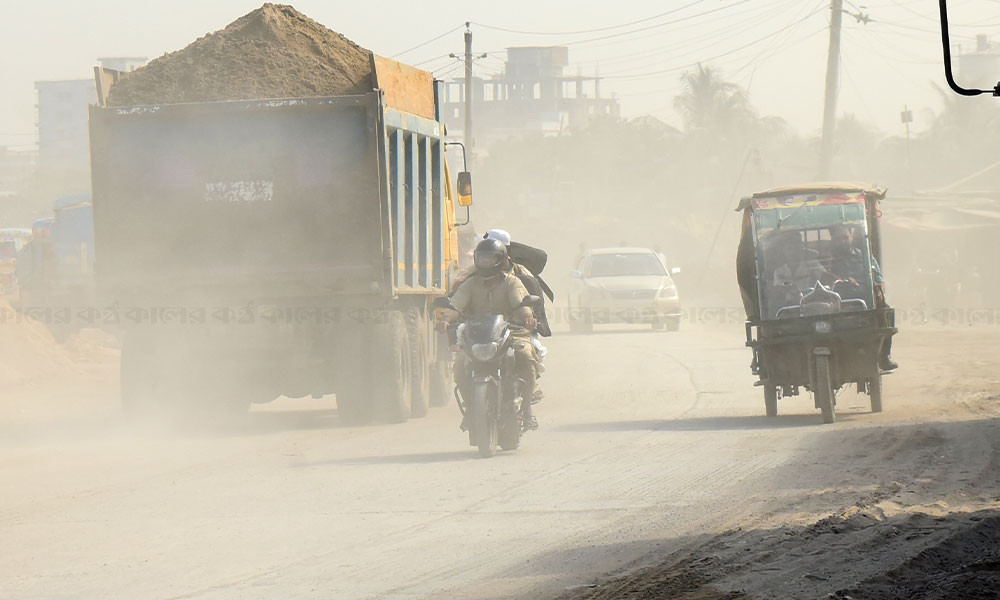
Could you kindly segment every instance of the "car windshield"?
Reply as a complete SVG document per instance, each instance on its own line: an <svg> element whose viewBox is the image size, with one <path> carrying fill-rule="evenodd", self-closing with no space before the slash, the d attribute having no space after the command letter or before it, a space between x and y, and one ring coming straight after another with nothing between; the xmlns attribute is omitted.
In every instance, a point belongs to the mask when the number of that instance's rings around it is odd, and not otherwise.
<svg viewBox="0 0 1000 600"><path fill-rule="evenodd" d="M639 276L662 276L666 274L663 266L655 255L648 253L623 253L621 254L598 254L592 256L589 270L588 277Z"/></svg>

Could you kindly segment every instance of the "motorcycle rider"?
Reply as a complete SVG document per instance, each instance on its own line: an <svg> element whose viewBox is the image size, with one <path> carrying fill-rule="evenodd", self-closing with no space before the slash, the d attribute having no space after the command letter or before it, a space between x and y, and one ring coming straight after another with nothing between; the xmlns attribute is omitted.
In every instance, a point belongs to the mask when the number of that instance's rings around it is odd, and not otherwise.
<svg viewBox="0 0 1000 600"><path fill-rule="evenodd" d="M485 239L477 245L474 254L475 273L462 282L451 297L452 304L465 316L477 316L503 314L508 322L523 324L527 331L514 333L515 342L515 375L524 382L522 409L522 417L525 430L535 430L538 426L531 407L537 375L537 352L530 339L530 335L537 325L531 308L521 306L522 301L529 294L519 278L504 269L508 262L506 246L496 239ZM469 398L471 393L471 383L467 357L458 352L454 369L455 379L463 398ZM439 330L443 330L458 317L452 314L438 323Z"/></svg>
<svg viewBox="0 0 1000 600"><path fill-rule="evenodd" d="M510 255L511 235L506 230L498 229L491 229L482 238L487 239L493 239L502 243L508 249L508 258L503 270L513 274L521 281L528 293L539 297L543 304L534 311L537 324L536 330L531 334L531 343L535 348L537 359L537 373L539 378L544 371L543 361L548 352L540 337L551 337L551 331L544 306L545 290L539 278L523 265L517 262ZM540 402L544 395L541 388L536 382L535 388L531 399L532 405Z"/></svg>

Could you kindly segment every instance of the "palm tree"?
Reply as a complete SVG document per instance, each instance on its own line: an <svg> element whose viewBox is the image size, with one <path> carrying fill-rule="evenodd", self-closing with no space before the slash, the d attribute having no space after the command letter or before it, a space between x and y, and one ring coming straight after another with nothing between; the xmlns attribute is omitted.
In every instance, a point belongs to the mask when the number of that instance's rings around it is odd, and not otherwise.
<svg viewBox="0 0 1000 600"><path fill-rule="evenodd" d="M699 64L696 71L682 73L681 80L684 91L674 99L674 105L682 117L686 129L708 129L720 134L746 133L746 129L755 119L755 113L744 90L735 84L724 80L716 69Z"/></svg>

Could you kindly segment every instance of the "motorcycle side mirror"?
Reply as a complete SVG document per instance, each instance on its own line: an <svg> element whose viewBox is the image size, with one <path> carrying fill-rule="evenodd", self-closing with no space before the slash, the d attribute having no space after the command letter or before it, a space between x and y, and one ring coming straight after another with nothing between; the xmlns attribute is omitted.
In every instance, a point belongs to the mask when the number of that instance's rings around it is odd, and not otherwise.
<svg viewBox="0 0 1000 600"><path fill-rule="evenodd" d="M457 312L460 312L453 304L450 297L438 297L433 300L432 305L434 308L441 309L446 309L453 310Z"/></svg>
<svg viewBox="0 0 1000 600"><path fill-rule="evenodd" d="M539 309L542 305L542 300L540 296L534 295L525 296L521 303L520 307L529 307L535 309Z"/></svg>

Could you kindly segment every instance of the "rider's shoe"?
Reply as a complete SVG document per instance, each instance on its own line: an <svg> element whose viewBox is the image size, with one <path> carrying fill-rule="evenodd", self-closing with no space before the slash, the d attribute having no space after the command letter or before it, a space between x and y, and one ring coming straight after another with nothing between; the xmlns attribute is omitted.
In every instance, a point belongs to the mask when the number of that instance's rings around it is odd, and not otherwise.
<svg viewBox="0 0 1000 600"><path fill-rule="evenodd" d="M531 400L531 404L534 405L538 404L543 398L544 394L541 388L536 387Z"/></svg>
<svg viewBox="0 0 1000 600"><path fill-rule="evenodd" d="M533 415L528 415L522 419L523 423L522 428L522 432L532 431L537 430L539 426L536 417Z"/></svg>
<svg viewBox="0 0 1000 600"><path fill-rule="evenodd" d="M879 368L883 371L892 371L898 369L898 364L889 357L883 357L879 362Z"/></svg>

